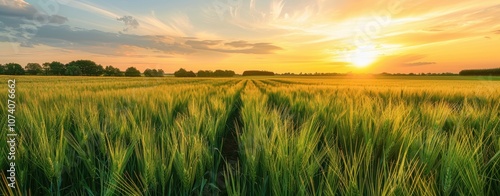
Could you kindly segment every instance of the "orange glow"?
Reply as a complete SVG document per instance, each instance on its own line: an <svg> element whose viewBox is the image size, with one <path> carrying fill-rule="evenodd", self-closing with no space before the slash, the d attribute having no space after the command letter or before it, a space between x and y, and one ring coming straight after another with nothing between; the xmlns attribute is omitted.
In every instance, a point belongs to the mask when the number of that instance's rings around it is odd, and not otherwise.
<svg viewBox="0 0 500 196"><path fill-rule="evenodd" d="M498 53L500 42L500 26L496 19L500 17L500 7L497 1L490 0L473 2L466 0L423 1L416 3L409 1L380 1L364 0L340 3L336 1L302 1L298 2L254 0L249 3L245 2L215 9L208 3L193 7L176 7L175 11L164 11L156 7L170 7L164 2L158 2L157 6L142 8L151 11L150 15L133 7L120 7L115 5L83 2L62 7L61 14L67 21L59 26L54 24L41 31L42 25L34 33L45 32L44 37L13 28L17 26L25 28L25 24L12 25L9 31L15 37L23 34L23 38L0 41L0 64L15 62L25 65L31 62L59 61L64 63L80 59L90 59L103 66L110 65L123 69L133 66L143 70L147 68L162 69L171 73L182 67L194 71L208 69L230 69L238 73L252 69L279 72L367 72L371 73L390 72L458 72L463 69L500 67L500 57ZM135 27L125 26L115 18L125 15L131 15L139 25ZM4 9L20 10L25 9L12 4ZM62 36L49 37L58 33ZM87 19L89 15L93 15L92 19ZM21 17L18 21L27 21ZM87 35L95 37L81 37Z"/></svg>

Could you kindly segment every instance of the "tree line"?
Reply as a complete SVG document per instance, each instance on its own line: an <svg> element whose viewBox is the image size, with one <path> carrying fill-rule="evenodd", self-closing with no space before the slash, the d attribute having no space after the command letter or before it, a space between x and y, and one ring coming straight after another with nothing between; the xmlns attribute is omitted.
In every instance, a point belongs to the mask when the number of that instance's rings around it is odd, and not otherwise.
<svg viewBox="0 0 500 196"><path fill-rule="evenodd" d="M230 70L218 70L214 71L208 70L201 70L196 73L195 73L192 71L188 71L183 68L182 68L175 72L174 71L174 76L177 77L232 77L236 75L234 71Z"/></svg>
<svg viewBox="0 0 500 196"><path fill-rule="evenodd" d="M214 71L206 70L201 70L196 73L192 71L187 71L186 69L182 68L175 72L174 71L174 76L177 77L232 77L236 75L235 71L229 70L218 70ZM274 76L275 74L274 72L264 71L255 71L251 70L253 71L244 71L242 75L243 76Z"/></svg>
<svg viewBox="0 0 500 196"><path fill-rule="evenodd" d="M273 76L275 75L274 72L265 71L261 71L251 70L249 71L245 71L243 72L243 76Z"/></svg>
<svg viewBox="0 0 500 196"><path fill-rule="evenodd" d="M483 69L467 70L463 70L458 74L465 76L500 76L500 68L496 68L492 69Z"/></svg>
<svg viewBox="0 0 500 196"><path fill-rule="evenodd" d="M43 63L41 66L39 63L29 63L24 67L17 63L8 63L4 65L0 64L0 75L41 75L64 76L102 76L100 75L109 76L118 76L137 77L141 76L141 72L135 67L130 67L123 71L118 68L109 65L109 66L104 67L90 60L76 60L65 64L56 61ZM166 73L161 69L147 69L142 73L147 77L163 77Z"/></svg>

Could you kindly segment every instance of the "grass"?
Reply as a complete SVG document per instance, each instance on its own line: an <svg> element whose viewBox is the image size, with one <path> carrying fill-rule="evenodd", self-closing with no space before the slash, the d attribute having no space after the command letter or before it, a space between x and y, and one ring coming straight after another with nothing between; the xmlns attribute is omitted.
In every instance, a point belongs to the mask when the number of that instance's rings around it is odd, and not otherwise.
<svg viewBox="0 0 500 196"><path fill-rule="evenodd" d="M365 78L339 77L258 77L222 79L68 77L17 77L16 126L19 133L16 165L18 189L13 191L3 182L0 189L4 195L15 193L57 195L77 194L108 195L325 195L500 195L500 85L497 81L463 77L435 77L423 79L415 77L387 77ZM7 157L6 141L2 139L0 156ZM0 162L4 176L9 164L4 157ZM6 111L1 114L1 124L7 124ZM0 99L6 100L8 94L2 93ZM7 131L4 127L0 134L6 136ZM0 103L6 109L6 101ZM6 85L0 88L6 92Z"/></svg>

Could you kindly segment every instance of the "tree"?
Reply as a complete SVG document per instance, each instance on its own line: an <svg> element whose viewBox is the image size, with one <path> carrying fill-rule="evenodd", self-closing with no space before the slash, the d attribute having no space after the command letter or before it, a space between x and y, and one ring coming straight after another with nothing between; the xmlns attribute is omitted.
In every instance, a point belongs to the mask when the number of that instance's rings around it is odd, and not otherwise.
<svg viewBox="0 0 500 196"><path fill-rule="evenodd" d="M158 76L157 74L158 77L162 77L166 74L165 73L162 69L158 69L158 74L157 72Z"/></svg>
<svg viewBox="0 0 500 196"><path fill-rule="evenodd" d="M125 76L132 77L140 77L141 75L140 71L134 67L130 67L128 68L127 68L125 72Z"/></svg>
<svg viewBox="0 0 500 196"><path fill-rule="evenodd" d="M104 73L104 69L102 65L99 64L99 66L98 64L96 68L95 66L94 75L95 76L100 76Z"/></svg>
<svg viewBox="0 0 500 196"><path fill-rule="evenodd" d="M273 72L265 71L244 71L243 74L243 76L274 76L274 73ZM302 76L302 73L301 74Z"/></svg>
<svg viewBox="0 0 500 196"><path fill-rule="evenodd" d="M153 70L149 69L147 69L143 72L144 76L149 77L154 77L155 73L153 73Z"/></svg>
<svg viewBox="0 0 500 196"><path fill-rule="evenodd" d="M65 75L74 76L78 76L82 75L82 73L79 67L72 65L70 66L68 66L66 70Z"/></svg>
<svg viewBox="0 0 500 196"><path fill-rule="evenodd" d="M181 69L175 72L174 71L174 76L177 77L196 77L196 74L194 72L190 71L189 72L182 68Z"/></svg>
<svg viewBox="0 0 500 196"><path fill-rule="evenodd" d="M4 67L1 63L0 66L0 75L3 75L5 72L5 65Z"/></svg>
<svg viewBox="0 0 500 196"><path fill-rule="evenodd" d="M123 73L119 70L121 69L115 68L112 66L106 66L106 67L103 72L104 72L104 76L123 76Z"/></svg>
<svg viewBox="0 0 500 196"><path fill-rule="evenodd" d="M67 64L66 67L73 66L79 67L81 71L82 75L89 76L99 76L103 74L104 70L104 68L100 65L98 65L94 62L90 60L76 60L78 61L73 61Z"/></svg>
<svg viewBox="0 0 500 196"><path fill-rule="evenodd" d="M235 74L235 72L230 70L224 70L226 71L221 70L217 70L215 71L213 76L216 77L233 77Z"/></svg>
<svg viewBox="0 0 500 196"><path fill-rule="evenodd" d="M497 69L483 69L467 70L463 70L459 72L459 75L468 76L500 76L500 68L495 68Z"/></svg>
<svg viewBox="0 0 500 196"><path fill-rule="evenodd" d="M7 75L24 75L25 73L25 71L21 65L16 63L9 63L5 65L5 69L4 73Z"/></svg>
<svg viewBox="0 0 500 196"><path fill-rule="evenodd" d="M208 70L204 71L203 70L199 70L197 73L197 77L211 77L213 74L213 72Z"/></svg>
<svg viewBox="0 0 500 196"><path fill-rule="evenodd" d="M144 76L149 77L163 77L164 75L164 71L160 69L161 70L151 69L146 69L144 72Z"/></svg>
<svg viewBox="0 0 500 196"><path fill-rule="evenodd" d="M233 77L235 74L235 72L230 70L216 70L215 72L208 70L202 71L204 70L199 70L197 74L198 77Z"/></svg>
<svg viewBox="0 0 500 196"><path fill-rule="evenodd" d="M37 75L43 72L42 66L40 64L36 63L28 63L25 67L25 72L26 70L27 74L32 75Z"/></svg>
<svg viewBox="0 0 500 196"><path fill-rule="evenodd" d="M52 62L48 64L49 69L48 73L50 74L48 75L64 75L65 73L66 66L63 64L59 62L55 61Z"/></svg>
<svg viewBox="0 0 500 196"><path fill-rule="evenodd" d="M50 63L48 62L46 62L42 64L44 72L45 75L49 75L50 65Z"/></svg>

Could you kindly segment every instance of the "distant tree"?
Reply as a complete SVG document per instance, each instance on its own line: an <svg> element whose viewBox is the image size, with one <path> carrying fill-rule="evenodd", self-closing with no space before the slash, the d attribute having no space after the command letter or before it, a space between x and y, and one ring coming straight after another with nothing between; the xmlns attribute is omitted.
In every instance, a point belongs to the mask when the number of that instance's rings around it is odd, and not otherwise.
<svg viewBox="0 0 500 196"><path fill-rule="evenodd" d="M76 60L78 61L73 61L67 64L66 67L73 66L79 67L81 71L82 75L87 76L99 76L103 74L104 70L104 68L100 65L98 65L94 62L90 60Z"/></svg>
<svg viewBox="0 0 500 196"><path fill-rule="evenodd" d="M25 66L25 70L27 74L32 75L37 75L43 72L43 70L41 65L37 63L29 63Z"/></svg>
<svg viewBox="0 0 500 196"><path fill-rule="evenodd" d="M59 62L55 61L52 62L48 64L49 69L48 73L50 74L48 75L64 75L65 73L66 66L63 64Z"/></svg>
<svg viewBox="0 0 500 196"><path fill-rule="evenodd" d="M182 68L181 69L175 72L174 71L174 76L177 77L196 77L196 74L194 72L190 71L189 72Z"/></svg>
<svg viewBox="0 0 500 196"><path fill-rule="evenodd" d="M196 77L211 77L213 74L213 72L208 70L199 70L196 75L198 76Z"/></svg>
<svg viewBox="0 0 500 196"><path fill-rule="evenodd" d="M119 68L115 68L112 66L106 66L106 67L103 72L104 72L104 76L123 76L123 74L120 70Z"/></svg>
<svg viewBox="0 0 500 196"><path fill-rule="evenodd" d="M25 71L21 65L16 63L9 63L5 65L5 69L4 73L7 75L24 75L25 73Z"/></svg>
<svg viewBox="0 0 500 196"><path fill-rule="evenodd" d="M104 69L104 76L112 76L114 74L115 68L112 66L106 66Z"/></svg>
<svg viewBox="0 0 500 196"><path fill-rule="evenodd" d="M199 70L196 75L199 77L234 77L232 76L236 75L234 71L228 70L217 70L214 72L215 71L205 70Z"/></svg>
<svg viewBox="0 0 500 196"><path fill-rule="evenodd" d="M78 76L82 75L82 72L80 68L74 65L70 65L72 66L68 66L66 69L65 75L72 76Z"/></svg>
<svg viewBox="0 0 500 196"><path fill-rule="evenodd" d="M160 69L158 69L157 74L158 77L163 77L165 74L164 70Z"/></svg>
<svg viewBox="0 0 500 196"><path fill-rule="evenodd" d="M128 68L127 68L125 72L125 76L132 77L140 77L141 75L140 71L134 67L130 67Z"/></svg>
<svg viewBox="0 0 500 196"><path fill-rule="evenodd" d="M187 71L184 69L182 68L178 70L179 71L174 72L174 76L177 77L185 77L187 75Z"/></svg>
<svg viewBox="0 0 500 196"><path fill-rule="evenodd" d="M497 68L493 69L478 69L464 70L460 71L459 75L468 76L500 76L500 68Z"/></svg>
<svg viewBox="0 0 500 196"><path fill-rule="evenodd" d="M5 72L5 65L4 67L1 63L0 66L0 75L3 75Z"/></svg>
<svg viewBox="0 0 500 196"><path fill-rule="evenodd" d="M49 75L50 65L50 63L48 62L46 62L42 64L44 75Z"/></svg>
<svg viewBox="0 0 500 196"><path fill-rule="evenodd" d="M225 77L225 72L221 70L216 70L215 72L214 70L213 76L216 77Z"/></svg>
<svg viewBox="0 0 500 196"><path fill-rule="evenodd" d="M99 64L99 66L98 64L96 68L95 66L94 75L95 76L100 76L104 73L104 69L102 65Z"/></svg>
<svg viewBox="0 0 500 196"><path fill-rule="evenodd" d="M147 69L143 72L144 76L149 77L153 77L153 70L149 69Z"/></svg>
<svg viewBox="0 0 500 196"><path fill-rule="evenodd" d="M144 72L144 76L149 77L163 77L164 75L164 71L161 69L158 70L154 69L146 69Z"/></svg>
<svg viewBox="0 0 500 196"><path fill-rule="evenodd" d="M225 71L221 70L216 70L213 74L214 77L232 77L236 74L235 73L234 71L226 70Z"/></svg>
<svg viewBox="0 0 500 196"><path fill-rule="evenodd" d="M243 74L243 76L274 76L274 73L273 72L265 71L244 71ZM310 75L312 74L307 74ZM301 74L302 76L302 73Z"/></svg>

